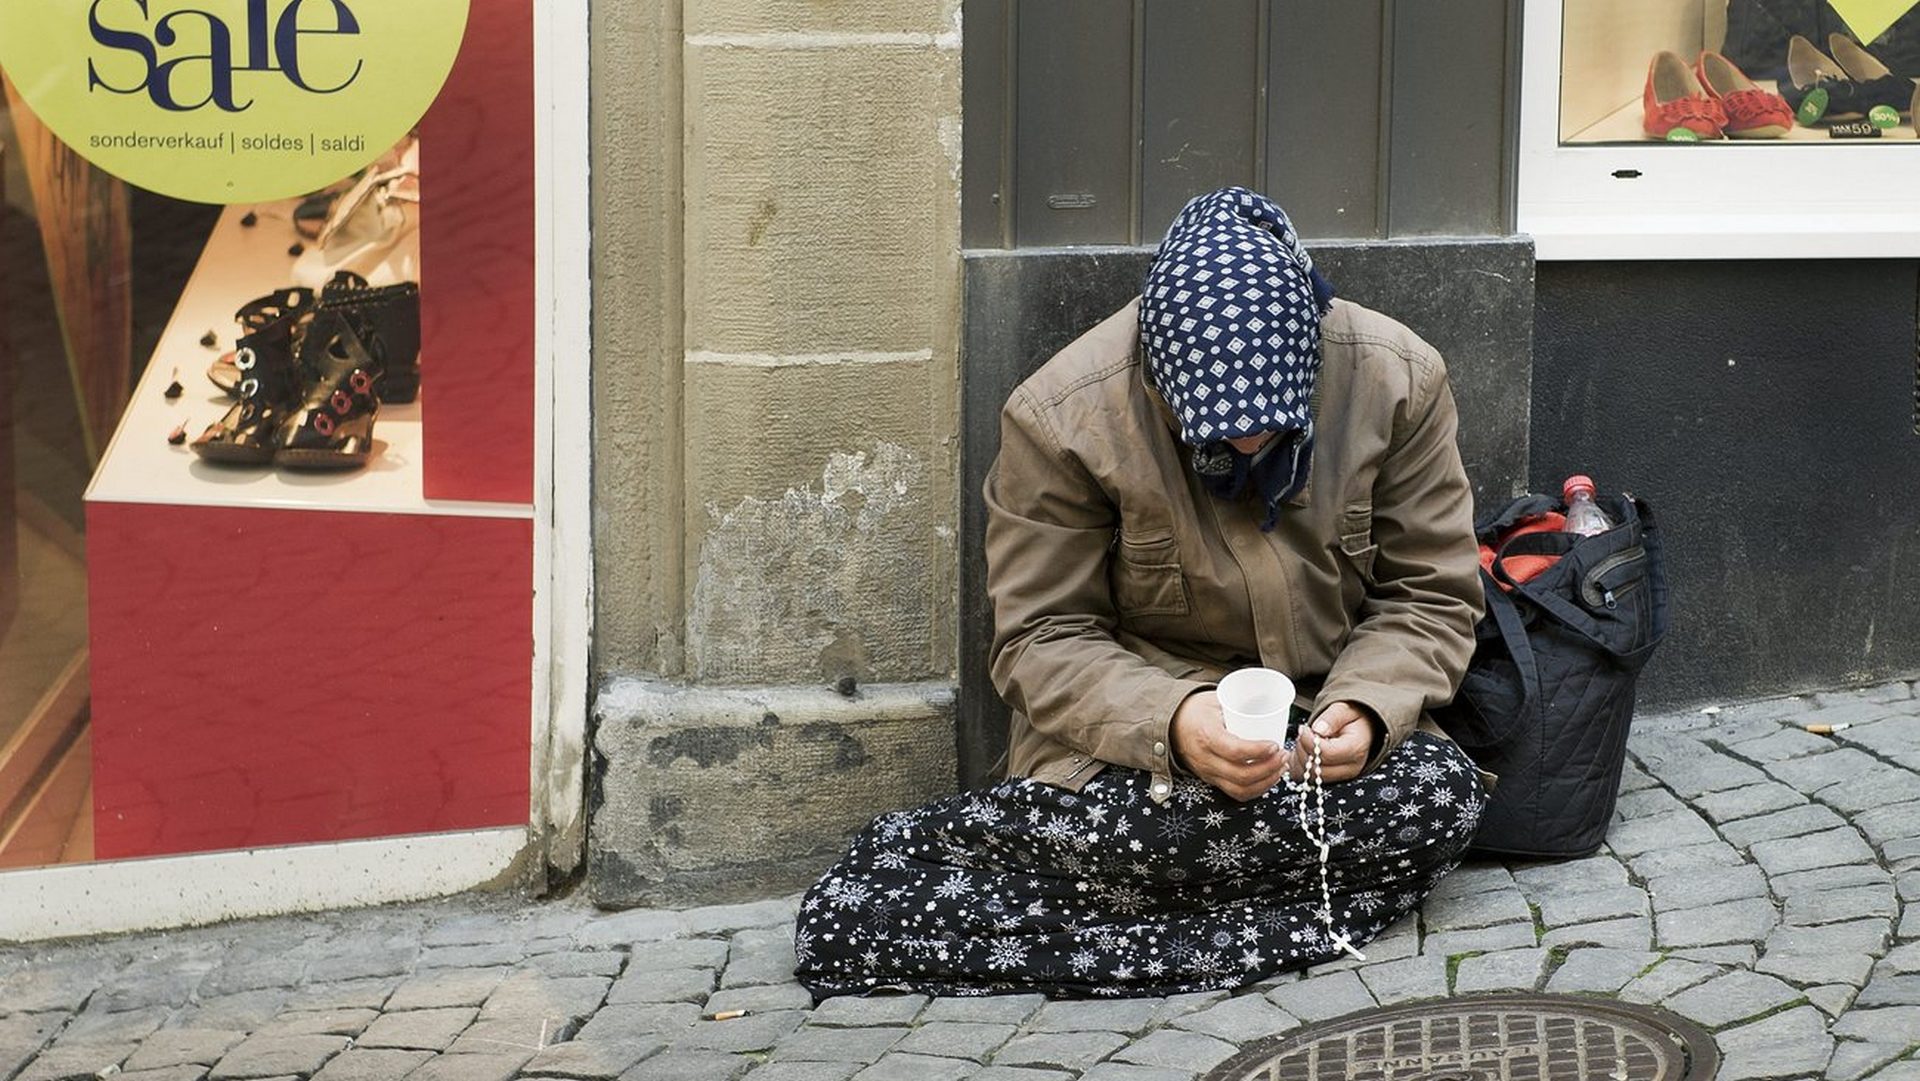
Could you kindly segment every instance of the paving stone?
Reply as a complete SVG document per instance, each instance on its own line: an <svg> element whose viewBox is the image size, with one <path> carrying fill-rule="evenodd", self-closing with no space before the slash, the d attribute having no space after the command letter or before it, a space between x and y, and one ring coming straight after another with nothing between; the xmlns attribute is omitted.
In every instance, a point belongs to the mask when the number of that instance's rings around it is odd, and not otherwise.
<svg viewBox="0 0 1920 1081"><path fill-rule="evenodd" d="M1195 1073L1208 1071L1237 1052L1237 1045L1198 1032L1162 1029L1149 1034L1144 1038L1114 1053L1114 1058L1125 1062Z"/></svg>
<svg viewBox="0 0 1920 1081"><path fill-rule="evenodd" d="M1869 755L1852 748L1841 748L1826 754L1768 764L1765 768L1769 774L1806 794L1816 794L1824 788L1881 769L1881 764Z"/></svg>
<svg viewBox="0 0 1920 1081"><path fill-rule="evenodd" d="M607 1004L684 1001L698 1004L704 1002L715 987L718 973L712 968L655 970L634 968L613 984L606 997Z"/></svg>
<svg viewBox="0 0 1920 1081"><path fill-rule="evenodd" d="M1697 908L1726 901L1765 899L1769 892L1767 879L1757 866L1742 865L1737 867L1715 868L1705 872L1678 873L1666 875L1648 881L1645 890L1656 913L1682 909Z"/></svg>
<svg viewBox="0 0 1920 1081"><path fill-rule="evenodd" d="M700 1020L672 1034L669 1039L675 1049L696 1049L726 1051L737 1053L758 1052L768 1050L797 1030L808 1019L805 1011L776 1011L720 1021ZM854 1055L825 1057L834 1061L863 1061ZM901 1030L893 1029L895 1040Z"/></svg>
<svg viewBox="0 0 1920 1081"><path fill-rule="evenodd" d="M430 1059L408 1076L407 1081L509 1081L516 1076L521 1065L529 1059L531 1053L523 1052L445 1055Z"/></svg>
<svg viewBox="0 0 1920 1081"><path fill-rule="evenodd" d="M409 971L419 951L410 944L404 947L389 943L374 947L315 960L308 965L305 978L310 982L340 982L376 977L400 976Z"/></svg>
<svg viewBox="0 0 1920 1081"><path fill-rule="evenodd" d="M906 1035L907 1029L895 1027L833 1028L807 1026L800 1029L778 1043L771 1057L775 1060L838 1061L871 1064L892 1048Z"/></svg>
<svg viewBox="0 0 1920 1081"><path fill-rule="evenodd" d="M285 1036L304 1035L331 1035L356 1036L379 1017L378 1011L370 1009L334 1009L315 1011L295 1011L282 1014L269 1023L254 1030L253 1035Z"/></svg>
<svg viewBox="0 0 1920 1081"><path fill-rule="evenodd" d="M1875 862L1875 854L1851 827L1842 827L1823 832L1779 840L1758 842L1749 847L1749 851L1753 858L1770 877L1796 871L1838 865Z"/></svg>
<svg viewBox="0 0 1920 1081"><path fill-rule="evenodd" d="M1237 1042L1244 1042L1289 1031L1300 1026L1300 1021L1258 994L1243 994L1181 1017L1173 1022L1173 1027L1199 1032Z"/></svg>
<svg viewBox="0 0 1920 1081"><path fill-rule="evenodd" d="M814 1004L812 994L796 983L780 985L761 985L717 991L708 997L701 1012L706 1015L735 1010L746 1010L752 1012L793 1009L812 1009Z"/></svg>
<svg viewBox="0 0 1920 1081"><path fill-rule="evenodd" d="M1643 880L1650 880L1677 873L1711 873L1710 868L1741 865L1747 862L1738 850L1717 839L1708 844L1692 844L1674 848L1657 848L1632 857L1627 862L1632 871Z"/></svg>
<svg viewBox="0 0 1920 1081"><path fill-rule="evenodd" d="M452 916L435 923L421 935L421 944L428 947L488 944L512 941L520 936L513 921L504 914L494 913L472 913Z"/></svg>
<svg viewBox="0 0 1920 1081"><path fill-rule="evenodd" d="M1832 1028L1834 1035L1852 1039L1898 1043L1910 1046L1920 1039L1920 1006L1909 1006L1875 1009L1856 1009L1848 1012L1846 1016L1835 1022Z"/></svg>
<svg viewBox="0 0 1920 1081"><path fill-rule="evenodd" d="M1738 943L1670 951L1668 955L1672 957L1725 967L1751 969L1758 959L1759 951L1755 945L1748 943Z"/></svg>
<svg viewBox="0 0 1920 1081"><path fill-rule="evenodd" d="M1873 978L1862 989L1855 1001L1855 1006L1866 1007L1920 1005L1920 975L1905 975Z"/></svg>
<svg viewBox="0 0 1920 1081"><path fill-rule="evenodd" d="M771 1062L759 1065L746 1075L745 1081L848 1081L865 1067L857 1063L793 1062Z"/></svg>
<svg viewBox="0 0 1920 1081"><path fill-rule="evenodd" d="M1447 982L1447 962L1445 956L1429 954L1424 956L1369 965L1359 970L1360 977L1374 998L1382 1005L1422 999L1445 997L1448 993Z"/></svg>
<svg viewBox="0 0 1920 1081"><path fill-rule="evenodd" d="M1648 898L1645 890L1631 885L1607 889L1542 897L1538 902L1542 924L1550 928L1628 917L1644 917L1648 915Z"/></svg>
<svg viewBox="0 0 1920 1081"><path fill-rule="evenodd" d="M1453 987L1453 994L1501 990L1533 990L1538 984L1549 960L1550 952L1543 947L1482 954L1461 960L1456 968Z"/></svg>
<svg viewBox="0 0 1920 1081"><path fill-rule="evenodd" d="M1514 883L1514 875L1504 866L1498 863L1469 861L1462 864L1442 879L1427 897L1428 903L1441 902L1481 892L1510 888Z"/></svg>
<svg viewBox="0 0 1920 1081"><path fill-rule="evenodd" d="M393 1049L362 1049L355 1047L342 1052L333 1058L314 1076L313 1081L400 1081L433 1056L430 1052Z"/></svg>
<svg viewBox="0 0 1920 1081"><path fill-rule="evenodd" d="M1613 994L1661 959L1661 954L1643 950L1628 950L1599 947L1587 947L1570 950L1548 980L1545 990L1551 993L1595 992Z"/></svg>
<svg viewBox="0 0 1920 1081"><path fill-rule="evenodd" d="M1617 919L1550 929L1542 936L1539 944L1547 947L1562 946L1599 946L1620 949L1647 949L1653 942L1653 922L1645 917Z"/></svg>
<svg viewBox="0 0 1920 1081"><path fill-rule="evenodd" d="M790 928L745 930L736 935L731 942L728 961L722 974L720 986L726 988L750 985L787 983L793 981L796 964Z"/></svg>
<svg viewBox="0 0 1920 1081"><path fill-rule="evenodd" d="M1532 914L1526 898L1519 889L1511 888L1490 890L1435 902L1430 900L1422 906L1423 922L1430 933L1435 932L1482 928L1515 921L1531 923Z"/></svg>
<svg viewBox="0 0 1920 1081"><path fill-rule="evenodd" d="M1778 915L1772 903L1763 899L1725 902L1693 909L1681 909L1659 913L1655 921L1658 944L1665 948L1682 948L1732 942L1753 942L1764 938L1778 921Z"/></svg>
<svg viewBox="0 0 1920 1081"><path fill-rule="evenodd" d="M855 1081L960 1081L972 1075L977 1068L976 1064L960 1060L889 1052L874 1063L853 1075Z"/></svg>
<svg viewBox="0 0 1920 1081"><path fill-rule="evenodd" d="M0 1018L0 1078L8 1077L30 1061L65 1020L67 1015L63 1013L30 1014L22 1013Z"/></svg>
<svg viewBox="0 0 1920 1081"><path fill-rule="evenodd" d="M984 1070L974 1074L968 1081L1072 1081L1072 1075L1066 1072L1048 1069L1002 1066L989 1066Z"/></svg>
<svg viewBox="0 0 1920 1081"><path fill-rule="evenodd" d="M721 934L728 935L747 929L789 927L794 923L797 913L797 903L792 897L739 904L702 907L682 912L688 933L695 935Z"/></svg>
<svg viewBox="0 0 1920 1081"><path fill-rule="evenodd" d="M1229 998L1229 993L1223 989L1176 994L1161 1000L1148 1026L1149 1030L1167 1026L1172 1021L1186 1014L1207 1008Z"/></svg>
<svg viewBox="0 0 1920 1081"><path fill-rule="evenodd" d="M1883 975L1902 975L1920 973L1920 942L1897 946L1887 952L1876 964L1874 972L1875 977Z"/></svg>
<svg viewBox="0 0 1920 1081"><path fill-rule="evenodd" d="M691 968L720 968L725 964L728 952L728 943L723 939L696 938L634 944L630 952L630 968L636 971L652 971Z"/></svg>
<svg viewBox="0 0 1920 1081"><path fill-rule="evenodd" d="M608 992L610 980L600 977L577 977L555 978L520 971L503 980L488 998L479 1015L482 1020L509 1019L520 1017L537 1017L578 1020L592 1015Z"/></svg>
<svg viewBox="0 0 1920 1081"><path fill-rule="evenodd" d="M434 948L423 951L415 963L416 970L455 968L494 968L515 964L524 957L524 948L516 942Z"/></svg>
<svg viewBox="0 0 1920 1081"><path fill-rule="evenodd" d="M267 1078L282 1075L310 1075L318 1071L324 1062L346 1048L351 1042L348 1037L316 1035L275 1036L256 1035L242 1041L217 1062L209 1074L210 1080Z"/></svg>
<svg viewBox="0 0 1920 1081"><path fill-rule="evenodd" d="M1784 728L1766 736L1737 743L1739 757L1762 764L1830 752L1837 747L1831 739L1815 735L1798 728Z"/></svg>
<svg viewBox="0 0 1920 1081"><path fill-rule="evenodd" d="M702 1018L702 1008L690 1004L677 1003L673 1004L644 1004L607 1006L598 1011L579 1031L575 1038L592 1040L617 1039L640 1033L656 1033L671 1039L673 1034L690 1027Z"/></svg>
<svg viewBox="0 0 1920 1081"><path fill-rule="evenodd" d="M1859 990L1847 984L1829 984L1807 988L1805 993L1812 1004L1830 1018L1836 1017L1849 1008Z"/></svg>
<svg viewBox="0 0 1920 1081"><path fill-rule="evenodd" d="M1812 1006L1801 1006L1748 1024L1718 1032L1715 1037L1724 1055L1719 1081L1741 1081L1745 1079L1816 1075L1824 1068L1832 1052L1833 1042L1827 1033L1825 1018Z"/></svg>
<svg viewBox="0 0 1920 1081"><path fill-rule="evenodd" d="M1020 1024L1046 1004L1045 996L1038 994L1013 994L972 997L936 997L920 1015L922 1024L938 1021L958 1021Z"/></svg>
<svg viewBox="0 0 1920 1081"><path fill-rule="evenodd" d="M208 973L199 986L197 997L206 998L266 988L292 987L300 982L307 967L307 962L288 958L270 958L239 965L223 966Z"/></svg>
<svg viewBox="0 0 1920 1081"><path fill-rule="evenodd" d="M630 1038L615 1040L573 1040L551 1046L541 1051L526 1063L522 1071L524 1075L578 1078L590 1081L611 1081L640 1061L664 1049L667 1042L655 1036L638 1035Z"/></svg>
<svg viewBox="0 0 1920 1081"><path fill-rule="evenodd" d="M309 1011L340 1009L381 1009L400 981L389 978L376 978L338 983L307 986L294 991L286 1003L286 1009Z"/></svg>
<svg viewBox="0 0 1920 1081"><path fill-rule="evenodd" d="M1834 890L1823 893L1801 893L1788 896L1783 909L1783 921L1791 925L1814 925L1837 922L1862 916L1881 916L1890 918L1898 914L1899 909L1890 884Z"/></svg>
<svg viewBox="0 0 1920 1081"><path fill-rule="evenodd" d="M1305 1022L1322 1021L1373 1008L1378 1004L1367 987L1353 971L1325 974L1310 973L1307 979L1279 987L1266 993L1266 998L1274 1005Z"/></svg>
<svg viewBox="0 0 1920 1081"><path fill-rule="evenodd" d="M191 1064L209 1066L217 1062L248 1035L244 1032L197 1029L161 1029L142 1042L139 1049L123 1065L127 1071L159 1069Z"/></svg>
<svg viewBox="0 0 1920 1081"><path fill-rule="evenodd" d="M521 963L522 967L552 977L594 976L611 978L619 976L625 966L625 959L616 951L576 951L571 949L571 939L551 939L529 944L527 948L531 955ZM555 943L551 952L539 952L534 948L548 942Z"/></svg>
<svg viewBox="0 0 1920 1081"><path fill-rule="evenodd" d="M509 1020L481 1020L468 1027L443 1054L458 1057L470 1054L519 1054L529 1057L548 1046L567 1040L576 1034L572 1020L537 1017L522 1017Z"/></svg>
<svg viewBox="0 0 1920 1081"><path fill-rule="evenodd" d="M1920 800L1887 806L1875 807L1849 817L1849 821L1873 844L1880 845L1920 835Z"/></svg>
<svg viewBox="0 0 1920 1081"><path fill-rule="evenodd" d="M1668 998L1662 1005L1711 1028L1717 1028L1754 1017L1802 999L1803 992L1772 977L1746 971L1736 971L1723 974Z"/></svg>
<svg viewBox="0 0 1920 1081"><path fill-rule="evenodd" d="M293 992L287 989L264 989L227 995L192 1003L176 1011L163 1023L163 1027L212 1029L251 1032L262 1028L282 1014L293 997Z"/></svg>
<svg viewBox="0 0 1920 1081"><path fill-rule="evenodd" d="M483 1004L507 974L506 969L458 969L438 970L421 974L399 984L386 1003L386 1009L396 1011L457 1007L477 1007Z"/></svg>
<svg viewBox="0 0 1920 1081"><path fill-rule="evenodd" d="M1081 1076L1081 1081L1193 1081L1195 1072L1109 1060L1098 1064Z"/></svg>
<svg viewBox="0 0 1920 1081"><path fill-rule="evenodd" d="M1792 719L1799 724L1864 724L1903 711L1903 707L1872 697L1861 691L1844 692L1823 692L1815 697L1818 708L1800 714Z"/></svg>
<svg viewBox="0 0 1920 1081"><path fill-rule="evenodd" d="M172 1012L164 1007L150 1007L142 1010L108 1013L86 1012L74 1017L60 1032L56 1042L61 1046L138 1043L156 1031Z"/></svg>
<svg viewBox="0 0 1920 1081"><path fill-rule="evenodd" d="M1617 859L1605 854L1598 854L1587 858L1561 863L1546 863L1519 867L1514 870L1512 878L1528 896L1537 900L1543 897L1608 890L1630 885L1627 870Z"/></svg>
<svg viewBox="0 0 1920 1081"><path fill-rule="evenodd" d="M869 996L839 996L823 1000L813 1011L808 1024L844 1026L900 1025L910 1024L928 1004L929 997L923 994L878 994Z"/></svg>
<svg viewBox="0 0 1920 1081"><path fill-rule="evenodd" d="M202 1081L207 1072L205 1067L194 1065L185 1065L155 1070L146 1070L134 1072L121 1072L111 1075L114 1081Z"/></svg>
<svg viewBox="0 0 1920 1081"><path fill-rule="evenodd" d="M1883 767L1875 771L1822 789L1817 795L1820 800L1847 814L1859 813L1873 808L1920 800L1920 774L1896 767Z"/></svg>
<svg viewBox="0 0 1920 1081"><path fill-rule="evenodd" d="M1618 855L1629 858L1652 850L1714 842L1717 838L1711 826L1691 809L1682 809L1615 824L1609 831L1606 844Z"/></svg>
<svg viewBox="0 0 1920 1081"><path fill-rule="evenodd" d="M1057 1001L1047 1003L1024 1026L1033 1032L1103 1031L1125 1033L1137 1033L1145 1030L1152 1020L1159 1004L1153 999L1132 999Z"/></svg>
<svg viewBox="0 0 1920 1081"><path fill-rule="evenodd" d="M1885 870L1871 863L1820 868L1774 876L1769 880L1773 892L1783 897L1799 894L1824 892L1835 889L1882 885L1890 883L1890 877Z"/></svg>
<svg viewBox="0 0 1920 1081"><path fill-rule="evenodd" d="M1721 825L1721 835L1736 847L1747 848L1758 842L1785 839L1838 828L1846 825L1845 820L1825 805L1810 803Z"/></svg>
<svg viewBox="0 0 1920 1081"><path fill-rule="evenodd" d="M669 1050L644 1060L622 1075L621 1081L736 1081L754 1065L751 1059L721 1052Z"/></svg>
<svg viewBox="0 0 1920 1081"><path fill-rule="evenodd" d="M450 1046L475 1018L476 1010L469 1007L430 1009L387 1013L371 1024L355 1041L358 1046L370 1048L386 1048L440 1051Z"/></svg>
<svg viewBox="0 0 1920 1081"><path fill-rule="evenodd" d="M1041 1066L1081 1073L1128 1043L1126 1036L1110 1032L1045 1032L1018 1036L994 1054L994 1065Z"/></svg>
<svg viewBox="0 0 1920 1081"><path fill-rule="evenodd" d="M1902 940L1911 940L1920 939L1920 906L1908 905L1896 930L1896 937Z"/></svg>
<svg viewBox="0 0 1920 1081"><path fill-rule="evenodd" d="M1665 789L1657 786L1629 793L1621 793L1616 800L1616 813L1621 820L1631 820L1659 814L1684 810L1687 806Z"/></svg>
<svg viewBox="0 0 1920 1081"><path fill-rule="evenodd" d="M1651 777L1630 760L1623 765L1620 787L1621 792L1629 792L1659 784Z"/></svg>
<svg viewBox="0 0 1920 1081"><path fill-rule="evenodd" d="M1692 805L1711 821L1723 825L1730 822L1806 804L1806 798L1790 786L1772 781L1760 783L1704 795L1695 800Z"/></svg>
<svg viewBox="0 0 1920 1081"><path fill-rule="evenodd" d="M953 1022L930 1022L913 1029L896 1047L897 1052L984 1061L991 1052L1011 1039L1017 1030L1017 1025L1002 1023Z"/></svg>
<svg viewBox="0 0 1920 1081"><path fill-rule="evenodd" d="M1865 985L1876 955L1883 951L1889 928L1885 920L1864 920L1816 927L1781 927L1769 935L1755 970L1801 983L1847 983L1857 986Z"/></svg>
<svg viewBox="0 0 1920 1081"><path fill-rule="evenodd" d="M1833 1053L1822 1075L1828 1081L1856 1081L1905 1054L1909 1048L1905 1043L1885 1044L1842 1040L1836 1042Z"/></svg>
<svg viewBox="0 0 1920 1081"><path fill-rule="evenodd" d="M68 1081L79 1078L89 1081L104 1074L116 1072L118 1067L137 1047L131 1043L115 1045L104 1044L57 1046L42 1051L25 1070L14 1077L11 1081Z"/></svg>
<svg viewBox="0 0 1920 1081"><path fill-rule="evenodd" d="M1629 981L1618 993L1622 1000L1642 1004L1657 1003L1713 977L1723 971L1719 966L1681 958L1668 957L1641 975Z"/></svg>
<svg viewBox="0 0 1920 1081"><path fill-rule="evenodd" d="M581 926L573 935L574 941L583 947L614 946L676 938L689 937L690 933L684 916L678 912L663 910L638 909L593 919Z"/></svg>
<svg viewBox="0 0 1920 1081"><path fill-rule="evenodd" d="M1422 942L1422 954L1443 958L1466 953L1489 952L1537 945L1537 936L1531 919L1523 923L1517 922L1467 930L1445 931L1428 934Z"/></svg>

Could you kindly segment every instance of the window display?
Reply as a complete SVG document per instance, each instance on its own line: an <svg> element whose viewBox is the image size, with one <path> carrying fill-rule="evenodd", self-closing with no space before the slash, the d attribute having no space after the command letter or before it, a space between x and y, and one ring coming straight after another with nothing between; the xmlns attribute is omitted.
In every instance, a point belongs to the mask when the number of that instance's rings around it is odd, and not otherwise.
<svg viewBox="0 0 1920 1081"><path fill-rule="evenodd" d="M12 0L0 8L0 169L0 674L0 868L524 826L529 818L534 556L533 51L529 0Z"/></svg>
<svg viewBox="0 0 1920 1081"><path fill-rule="evenodd" d="M1920 15L1911 3L1864 2L1831 4L1826 0L1565 0L1562 37L1560 131L1563 143L1588 144L1650 140L1689 144L1721 140L1773 140L1816 144L1838 139L1912 140L1917 77L1920 73Z"/></svg>
<svg viewBox="0 0 1920 1081"><path fill-rule="evenodd" d="M1920 3L1915 0L1524 0L1515 225L1534 238L1541 259L1913 257L1920 254L1920 210L1911 200L1920 79Z"/></svg>

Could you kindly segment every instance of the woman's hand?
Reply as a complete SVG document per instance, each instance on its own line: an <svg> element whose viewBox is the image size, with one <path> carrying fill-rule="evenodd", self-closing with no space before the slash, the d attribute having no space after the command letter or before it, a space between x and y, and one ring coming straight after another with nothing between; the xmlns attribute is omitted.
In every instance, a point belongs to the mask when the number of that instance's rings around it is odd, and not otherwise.
<svg viewBox="0 0 1920 1081"><path fill-rule="evenodd" d="M1289 760L1281 745L1268 741L1249 741L1238 738L1226 729L1216 694L1209 690L1188 695L1176 712L1171 723L1171 738L1180 763L1186 770L1238 801L1250 801L1272 788L1288 770Z"/></svg>
<svg viewBox="0 0 1920 1081"><path fill-rule="evenodd" d="M1288 766L1288 773L1296 779L1304 778L1309 765L1309 757L1313 744L1317 742L1321 750L1321 776L1325 783L1332 783L1352 779L1362 772L1371 753L1378 724L1370 712L1352 702L1334 702L1307 726L1302 728Z"/></svg>

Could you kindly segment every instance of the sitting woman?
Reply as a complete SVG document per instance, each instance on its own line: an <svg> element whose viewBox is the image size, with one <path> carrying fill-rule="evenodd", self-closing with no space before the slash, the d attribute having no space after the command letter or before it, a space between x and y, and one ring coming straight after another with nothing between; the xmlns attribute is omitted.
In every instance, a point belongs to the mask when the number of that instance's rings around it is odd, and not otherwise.
<svg viewBox="0 0 1920 1081"><path fill-rule="evenodd" d="M1467 665L1482 601L1468 487L1456 445L1456 412L1439 355L1390 318L1332 296L1280 208L1253 192L1233 187L1194 199L1176 218L1152 261L1141 295L1054 356L1014 392L1003 411L1001 451L986 481L988 584L997 623L990 670L1013 711L1006 782L878 818L804 898L795 933L799 978L818 996L894 988L942 994L1160 995L1237 986L1353 952L1421 901L1469 845L1487 794L1476 768L1423 713L1450 700ZM1213 688L1224 673L1249 665L1275 668L1295 678L1306 723L1287 745L1230 735Z"/></svg>

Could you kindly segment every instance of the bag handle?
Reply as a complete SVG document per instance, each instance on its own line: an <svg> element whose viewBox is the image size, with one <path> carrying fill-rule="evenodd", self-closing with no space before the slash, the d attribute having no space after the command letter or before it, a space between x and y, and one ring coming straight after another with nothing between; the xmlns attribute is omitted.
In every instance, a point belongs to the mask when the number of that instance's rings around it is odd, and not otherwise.
<svg viewBox="0 0 1920 1081"><path fill-rule="evenodd" d="M1509 597L1482 571L1483 591L1486 595L1488 614L1492 616L1501 641L1519 674L1522 686L1522 701L1519 709L1507 719L1505 724L1496 729L1489 723L1490 746L1499 746L1518 734L1530 730L1542 702L1541 683L1537 662L1521 615Z"/></svg>

